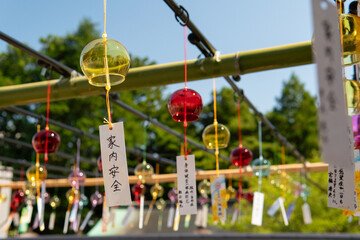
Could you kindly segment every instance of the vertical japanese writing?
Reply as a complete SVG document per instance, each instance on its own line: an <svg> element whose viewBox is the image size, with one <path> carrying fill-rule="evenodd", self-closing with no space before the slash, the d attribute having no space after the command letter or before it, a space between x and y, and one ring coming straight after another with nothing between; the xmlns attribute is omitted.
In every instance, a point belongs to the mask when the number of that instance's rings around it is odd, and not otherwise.
<svg viewBox="0 0 360 240"><path fill-rule="evenodd" d="M102 164L105 191L107 200L107 206L129 205L131 203L131 199L129 182L127 165L125 144L124 131L122 122L117 123L113 123L113 127L111 131L107 125L101 125L99 128Z"/></svg>
<svg viewBox="0 0 360 240"><path fill-rule="evenodd" d="M186 160L184 156L177 156L177 168L178 190L178 197L179 211L180 215L195 214L197 213L197 209L196 198L197 200L196 191L195 165L195 155L188 155Z"/></svg>

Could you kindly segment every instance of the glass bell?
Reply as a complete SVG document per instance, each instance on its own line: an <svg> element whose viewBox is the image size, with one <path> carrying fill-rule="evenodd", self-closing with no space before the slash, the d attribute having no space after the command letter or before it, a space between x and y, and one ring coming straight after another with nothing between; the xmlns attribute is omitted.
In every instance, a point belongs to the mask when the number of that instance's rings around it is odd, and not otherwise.
<svg viewBox="0 0 360 240"><path fill-rule="evenodd" d="M103 203L103 197L101 193L97 191L95 192L90 196L90 200L93 208L94 207L97 205L99 205Z"/></svg>
<svg viewBox="0 0 360 240"><path fill-rule="evenodd" d="M100 155L99 158L97 160L97 166L99 171L102 172L102 160Z"/></svg>
<svg viewBox="0 0 360 240"><path fill-rule="evenodd" d="M141 184L142 183L138 183L134 185L133 184L132 190L131 188L133 195L134 193L135 200L135 202L136 200L139 205L140 201L140 196L144 194L146 190L146 189L145 185Z"/></svg>
<svg viewBox="0 0 360 240"><path fill-rule="evenodd" d="M136 176L137 176L139 180L147 180L151 178L154 173L154 170L152 166L148 163L139 163L135 168L134 172Z"/></svg>
<svg viewBox="0 0 360 240"><path fill-rule="evenodd" d="M216 138L215 137L215 126L216 125L212 124L207 126L204 130L202 134L202 138L205 145L208 149L214 149L216 148L215 143ZM221 148L226 148L228 145L230 138L230 133L228 129L225 125L217 123L217 128L218 146L219 150Z"/></svg>
<svg viewBox="0 0 360 240"><path fill-rule="evenodd" d="M300 195L301 197L306 198L310 196L310 189L306 184L302 184L301 186Z"/></svg>
<svg viewBox="0 0 360 240"><path fill-rule="evenodd" d="M32 196L36 196L36 191L37 191L36 187L36 183L35 181L33 182L27 182L23 188L25 195L29 197L30 199Z"/></svg>
<svg viewBox="0 0 360 240"><path fill-rule="evenodd" d="M226 192L226 201L228 201L228 200L236 198L237 193L235 189L231 186L228 186Z"/></svg>
<svg viewBox="0 0 360 240"><path fill-rule="evenodd" d="M354 139L354 149L360 149L360 136L356 136Z"/></svg>
<svg viewBox="0 0 360 240"><path fill-rule="evenodd" d="M106 87L106 74L107 76L105 61L105 50L107 51L106 58L107 56L108 70L110 85L112 86L120 84L124 81L130 67L130 58L128 52L124 46L119 42L115 40L109 39L96 39L86 45L82 51L80 57L80 65L84 74L88 79L90 85L101 87Z"/></svg>
<svg viewBox="0 0 360 240"><path fill-rule="evenodd" d="M270 168L271 164L268 160L261 157L256 159L252 162L252 166L253 172L255 176L260 176L260 174L264 177L268 176L270 172Z"/></svg>
<svg viewBox="0 0 360 240"><path fill-rule="evenodd" d="M155 203L157 209L161 211L162 210L165 208L166 204L165 200L163 198L159 198L161 199L158 199Z"/></svg>
<svg viewBox="0 0 360 240"><path fill-rule="evenodd" d="M253 157L251 150L245 147L238 147L233 149L230 155L230 161L237 167L243 167L249 165Z"/></svg>
<svg viewBox="0 0 360 240"><path fill-rule="evenodd" d="M45 204L49 203L50 199L50 194L47 192L45 192L44 195L44 200Z"/></svg>
<svg viewBox="0 0 360 240"><path fill-rule="evenodd" d="M247 192L242 191L244 190L238 190L237 193L236 198L238 199L242 198L240 199L245 199L250 203L252 202L254 197L254 193L249 191Z"/></svg>
<svg viewBox="0 0 360 240"><path fill-rule="evenodd" d="M172 188L168 193L168 197L171 201L172 202L176 201L178 198L177 190L176 188Z"/></svg>
<svg viewBox="0 0 360 240"><path fill-rule="evenodd" d="M199 202L201 206L208 203L210 200L206 195L204 195L206 196L202 195L198 197L198 202Z"/></svg>
<svg viewBox="0 0 360 240"><path fill-rule="evenodd" d="M59 198L59 197L55 195L56 196L54 196L51 198L49 204L50 202L50 205L53 209L58 207L58 205L59 207L61 202Z"/></svg>
<svg viewBox="0 0 360 240"><path fill-rule="evenodd" d="M169 99L168 104L168 109L173 119L178 122L184 122L185 118L185 108L186 110L186 122L190 122L198 120L199 116L201 113L203 107L202 100L201 96L195 91L191 89L180 89L173 93Z"/></svg>
<svg viewBox="0 0 360 240"><path fill-rule="evenodd" d="M198 190L201 195L207 195L211 194L211 185L210 181L209 181L206 179L202 180L198 185Z"/></svg>
<svg viewBox="0 0 360 240"><path fill-rule="evenodd" d="M353 133L353 137L355 137L359 135L360 135L360 115L356 115L352 117Z"/></svg>
<svg viewBox="0 0 360 240"><path fill-rule="evenodd" d="M41 165L39 166L38 173L39 175L37 180L36 172L37 168L36 165L32 165L28 170L27 169L26 176L29 182L37 182L44 181L46 179L47 175L47 171L45 167Z"/></svg>
<svg viewBox="0 0 360 240"><path fill-rule="evenodd" d="M150 194L152 195L153 199L160 198L162 197L164 193L164 189L161 185L157 184L156 184L152 186L150 190Z"/></svg>
<svg viewBox="0 0 360 240"><path fill-rule="evenodd" d="M358 34L358 33L360 29L360 17L357 16L353 14L342 14L340 17L342 28L343 56L344 54L344 66L348 66L356 64L360 62L360 34Z"/></svg>
<svg viewBox="0 0 360 240"><path fill-rule="evenodd" d="M68 175L68 180L71 186L78 188L80 186L84 186L86 178L86 174L81 170L76 170L72 172L71 172L69 176Z"/></svg>
<svg viewBox="0 0 360 240"><path fill-rule="evenodd" d="M50 130L46 131L47 130L41 130L34 135L32 139L32 143L33 147L37 153L43 154L45 153L46 143L46 137L48 138L47 149L49 154L51 153L55 153L58 149L60 145L60 137L58 133L54 131Z"/></svg>
<svg viewBox="0 0 360 240"><path fill-rule="evenodd" d="M12 195L12 199L10 204L12 211L17 211L17 208L19 208L25 200L25 196L24 192L20 189L17 189Z"/></svg>
<svg viewBox="0 0 360 240"><path fill-rule="evenodd" d="M348 112L348 115L351 116L360 114L360 83L354 80L346 80L345 84L346 96Z"/></svg>
<svg viewBox="0 0 360 240"><path fill-rule="evenodd" d="M85 206L88 205L89 201L88 197L84 194L82 192L81 196L80 203L81 206Z"/></svg>
<svg viewBox="0 0 360 240"><path fill-rule="evenodd" d="M0 203L4 203L5 202L7 198L5 194L1 193L0 194Z"/></svg>
<svg viewBox="0 0 360 240"><path fill-rule="evenodd" d="M72 188L70 189L66 192L66 197L70 204L71 203L76 202L80 200L80 191L76 189Z"/></svg>

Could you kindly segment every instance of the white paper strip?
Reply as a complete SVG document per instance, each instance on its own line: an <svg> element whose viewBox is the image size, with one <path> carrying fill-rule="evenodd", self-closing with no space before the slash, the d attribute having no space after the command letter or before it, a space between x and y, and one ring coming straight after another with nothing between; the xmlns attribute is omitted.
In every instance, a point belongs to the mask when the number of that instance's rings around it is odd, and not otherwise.
<svg viewBox="0 0 360 240"><path fill-rule="evenodd" d="M279 202L280 197L276 199L268 210L267 213L268 215L272 217L280 207L280 200Z"/></svg>
<svg viewBox="0 0 360 240"><path fill-rule="evenodd" d="M93 213L93 209L91 209L87 214L80 227L80 231L83 231L85 228Z"/></svg>
<svg viewBox="0 0 360 240"><path fill-rule="evenodd" d="M179 227L180 220L179 207L178 205L177 205L175 213L174 222L173 229L174 231L178 231Z"/></svg>
<svg viewBox="0 0 360 240"><path fill-rule="evenodd" d="M168 215L167 224L167 228L171 228L173 226L173 222L175 210L174 206L172 205L170 208Z"/></svg>
<svg viewBox="0 0 360 240"><path fill-rule="evenodd" d="M288 226L288 220L285 209L284 204L284 199L281 197L280 196L279 201L280 207L283 219L285 226Z"/></svg>
<svg viewBox="0 0 360 240"><path fill-rule="evenodd" d="M68 230L69 221L70 211L67 211L65 217L64 225L63 229L63 233L66 234Z"/></svg>
<svg viewBox="0 0 360 240"><path fill-rule="evenodd" d="M302 206L302 210L303 216L304 224L310 224L312 223L312 219L311 215L310 206L309 207L308 203L304 203Z"/></svg>
<svg viewBox="0 0 360 240"><path fill-rule="evenodd" d="M341 164L341 167L349 166L353 160L353 145L351 145L352 137L352 128L347 118L344 85L344 77L341 58L342 58L338 17L338 12L335 6L326 1L312 0L313 17L315 41L314 46L316 54L314 56L316 60L317 66L320 106L318 113L318 122L321 141L322 158L324 162L331 164ZM349 140L348 131L351 131L351 136Z"/></svg>
<svg viewBox="0 0 360 240"><path fill-rule="evenodd" d="M255 192L254 194L254 198L252 211L252 215L251 224L259 226L263 225L262 224L263 211L264 201L264 194L260 192Z"/></svg>
<svg viewBox="0 0 360 240"><path fill-rule="evenodd" d="M27 204L27 208L28 212L27 214L27 218L25 218L25 221L29 224L31 221L31 219L33 211L33 207L31 203L31 200L30 202L29 200L30 204Z"/></svg>
<svg viewBox="0 0 360 240"><path fill-rule="evenodd" d="M346 168L338 167L332 164L329 164L328 171L328 207L343 209L354 211L357 209L357 199L355 188L355 173L354 169L347 167Z"/></svg>
<svg viewBox="0 0 360 240"><path fill-rule="evenodd" d="M140 200L140 206L139 221L139 229L142 229L143 227L144 210L144 195L141 195Z"/></svg>
<svg viewBox="0 0 360 240"><path fill-rule="evenodd" d="M198 227L201 226L202 212L202 208L200 209L198 209L197 212L195 219L194 225Z"/></svg>
<svg viewBox="0 0 360 240"><path fill-rule="evenodd" d="M238 216L239 209L237 208L236 208L232 216L231 222L231 226L234 226L237 218Z"/></svg>
<svg viewBox="0 0 360 240"><path fill-rule="evenodd" d="M126 155L125 142L124 129L122 121L117 123L113 123L113 127L111 131L108 124L99 126L100 143L101 151L102 165L104 182L107 204L109 207L123 205L131 205L131 198L129 182L127 162Z"/></svg>
<svg viewBox="0 0 360 240"><path fill-rule="evenodd" d="M52 212L50 216L49 223L49 230L53 230L54 229L55 219L56 215L55 212Z"/></svg>
<svg viewBox="0 0 360 240"><path fill-rule="evenodd" d="M206 228L207 226L208 210L208 204L204 204L203 207L202 212L201 223L201 227Z"/></svg>
<svg viewBox="0 0 360 240"><path fill-rule="evenodd" d="M129 220L131 215L135 208L133 207L135 206L130 205L127 209L127 211L122 221L122 226L126 226Z"/></svg>
<svg viewBox="0 0 360 240"><path fill-rule="evenodd" d="M196 205L197 197L196 185L195 166L195 155L187 155L187 159L185 161L185 156L176 156L177 168L177 173L178 195L179 213L180 215L195 214L197 213L197 203Z"/></svg>
<svg viewBox="0 0 360 240"><path fill-rule="evenodd" d="M295 208L295 202L294 202L290 204L287 209L286 214L288 220L290 220L290 218Z"/></svg>
<svg viewBox="0 0 360 240"><path fill-rule="evenodd" d="M13 222L14 226L17 227L19 226L20 220L20 216L18 212L17 211L14 215Z"/></svg>

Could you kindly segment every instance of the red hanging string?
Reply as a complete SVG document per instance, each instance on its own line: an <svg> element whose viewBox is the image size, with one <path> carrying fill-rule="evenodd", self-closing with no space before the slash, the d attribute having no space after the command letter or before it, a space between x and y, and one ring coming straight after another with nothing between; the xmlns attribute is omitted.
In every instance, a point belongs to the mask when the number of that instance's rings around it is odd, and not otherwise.
<svg viewBox="0 0 360 240"><path fill-rule="evenodd" d="M238 123L239 141L239 148L243 147L242 146L241 129L241 119L240 104L241 106L240 100L237 101L238 119ZM242 171L242 156L241 151L239 155L240 160L239 175L239 187L238 185L239 191L242 191L242 177L241 179ZM241 198L241 194L239 194L239 199Z"/></svg>
<svg viewBox="0 0 360 240"><path fill-rule="evenodd" d="M184 63L185 85L184 89L186 93L187 89L187 25L185 25L184 28L184 59L185 57ZM190 149L188 152L187 147L187 136L186 132L188 124L187 123L187 111L186 98L186 94L185 92L184 103L184 125L183 123L184 129L184 137L185 142L184 146L185 150L185 159L187 159L187 155L192 151Z"/></svg>
<svg viewBox="0 0 360 240"><path fill-rule="evenodd" d="M50 74L48 78L47 93L47 111L46 128L45 126L46 133L45 150L45 154L44 156L45 166L48 160L48 143L49 125L49 118L50 100L51 87L50 80Z"/></svg>
<svg viewBox="0 0 360 240"><path fill-rule="evenodd" d="M20 181L24 180L23 179L24 173L24 167L21 167L20 174Z"/></svg>
<svg viewBox="0 0 360 240"><path fill-rule="evenodd" d="M240 102L238 99L237 103L238 117L238 126L239 142L239 147L242 147L242 143L241 130L241 122L240 107Z"/></svg>

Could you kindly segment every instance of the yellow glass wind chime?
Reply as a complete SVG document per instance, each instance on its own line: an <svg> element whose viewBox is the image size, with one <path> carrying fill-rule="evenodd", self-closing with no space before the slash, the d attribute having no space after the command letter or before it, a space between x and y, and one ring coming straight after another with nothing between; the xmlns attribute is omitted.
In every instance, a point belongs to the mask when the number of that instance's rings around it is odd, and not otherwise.
<svg viewBox="0 0 360 240"><path fill-rule="evenodd" d="M88 78L89 84L99 87L105 87L106 91L106 100L108 119L105 119L105 123L108 123L111 130L112 126L112 119L109 98L109 94L111 87L122 83L125 79L130 67L130 57L125 47L119 42L115 40L107 38L106 27L106 0L104 0L104 32L102 35L102 39L97 39L86 45L81 54L80 61L81 68L85 76Z"/></svg>
<svg viewBox="0 0 360 240"><path fill-rule="evenodd" d="M216 178L214 175L211 179L211 188L212 210L214 222L225 221L226 217L226 211L227 205L225 179L224 175L219 176L219 148L226 148L230 139L230 133L228 129L225 125L218 123L217 118L216 93L216 87L215 78L213 78L213 90L214 120L213 124L210 125L205 128L202 135L203 141L207 148L215 150L216 170Z"/></svg>

